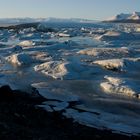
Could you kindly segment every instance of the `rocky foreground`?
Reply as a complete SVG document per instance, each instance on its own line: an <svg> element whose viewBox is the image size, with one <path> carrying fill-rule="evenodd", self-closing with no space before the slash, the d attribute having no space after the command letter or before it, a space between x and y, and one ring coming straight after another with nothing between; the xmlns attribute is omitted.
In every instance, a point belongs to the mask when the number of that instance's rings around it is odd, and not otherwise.
<svg viewBox="0 0 140 140"><path fill-rule="evenodd" d="M36 97L29 95L29 94L18 91L12 91L9 86L4 86L0 88L0 139L3 140L60 140L82 139L80 140L89 139L95 139L99 140L106 139L118 139L129 140L131 139L136 140L140 139L140 137L136 136L125 136L117 134L113 134L112 132L108 130L108 131L99 130L80 125L80 124L73 122L73 120L62 117L61 112L57 112L49 113L36 107L36 105L40 104L44 101L47 100L42 97L38 95L38 97Z"/></svg>

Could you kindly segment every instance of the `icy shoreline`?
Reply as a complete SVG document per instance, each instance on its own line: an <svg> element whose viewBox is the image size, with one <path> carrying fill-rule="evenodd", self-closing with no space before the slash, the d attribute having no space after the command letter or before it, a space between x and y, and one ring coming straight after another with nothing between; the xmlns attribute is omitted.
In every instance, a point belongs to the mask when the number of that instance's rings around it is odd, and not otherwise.
<svg viewBox="0 0 140 140"><path fill-rule="evenodd" d="M140 79L139 75L140 61L139 49L140 43L139 39L140 37L140 33L136 31L137 25L132 26L118 25L111 26L94 24L94 25L90 27L86 26L81 28L82 24L79 28L75 27L48 28L46 24L31 26L27 28L19 26L9 30L8 28L0 30L1 35L0 40L0 85L9 85L13 90L18 89L23 91L32 93L32 86L38 91L40 95L49 100L37 106L51 112L59 112L63 111L63 116L74 119L75 121L90 127L95 127L101 129L105 128L110 129L119 133L123 133L133 135L140 133L140 120L138 119L140 116L140 94L139 89Z"/></svg>
<svg viewBox="0 0 140 140"><path fill-rule="evenodd" d="M65 138L69 139L74 138L84 138L82 137L89 138L95 138L100 140L106 138L115 138L132 139L132 138L136 140L139 139L139 136L126 136L119 134L115 134L118 132L111 132L112 130L105 129L107 128L99 129L95 129L96 127L91 128L79 124L74 121L74 123L71 119L67 119L62 116L63 111L57 110L54 112L49 113L41 109L39 106L40 103L45 101L46 103L51 104L53 103L54 106L58 104L57 101L50 101L44 98L38 94L36 92L31 95L31 94L26 93L16 90L12 91L8 86L4 86L0 88L0 101L0 109L1 107L0 116L0 128L5 127L1 130L0 134L0 138L12 138L21 139L23 138L22 131L24 134L24 138L28 137L29 136L33 139L43 138L47 138L48 137L47 133L53 132L48 136L53 139L54 137L55 132L60 132L55 135L56 136L58 140L60 135L61 135L61 139L65 139ZM7 115L4 111L5 110L9 113L8 117ZM21 133L16 134L20 129ZM4 131L8 135L3 135ZM5 119L2 118L2 116L5 116ZM51 131L53 130L57 129L56 130L58 131ZM8 131L11 129L12 127L12 131ZM67 131L63 131L66 129L67 127ZM30 126L30 129L27 128ZM12 106L12 110L10 109ZM43 123L43 127L42 129L42 125ZM76 132L75 134L75 130L77 130ZM34 129L32 127L33 125ZM6 119L7 121L4 120ZM31 130L29 131L26 130Z"/></svg>

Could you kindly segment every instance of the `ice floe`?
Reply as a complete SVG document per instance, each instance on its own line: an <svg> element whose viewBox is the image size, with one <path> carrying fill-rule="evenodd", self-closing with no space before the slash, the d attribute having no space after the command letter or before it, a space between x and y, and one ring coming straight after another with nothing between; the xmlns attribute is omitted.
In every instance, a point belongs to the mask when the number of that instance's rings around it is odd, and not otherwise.
<svg viewBox="0 0 140 140"><path fill-rule="evenodd" d="M82 50L81 50L78 52L77 53L79 54L92 56L99 57L104 57L102 58L109 57L113 57L111 58L116 57L127 57L132 55L133 53L133 51L125 47L121 47L123 48L90 48Z"/></svg>
<svg viewBox="0 0 140 140"><path fill-rule="evenodd" d="M25 47L29 47L34 45L33 41L27 40L23 41L22 41L17 45Z"/></svg>
<svg viewBox="0 0 140 140"><path fill-rule="evenodd" d="M32 58L40 62L42 62L51 61L52 59L52 57L48 54L50 53L44 52L32 52L29 54L33 57Z"/></svg>
<svg viewBox="0 0 140 140"><path fill-rule="evenodd" d="M32 87L36 88L38 91L40 95L49 100L54 100L64 102L72 102L79 101L80 98L78 98L80 97L71 93L65 89L54 89L56 88L52 89L53 88L48 86L48 84L42 83L35 83L31 85L33 86ZM51 88L51 90L49 89Z"/></svg>
<svg viewBox="0 0 140 140"><path fill-rule="evenodd" d="M77 30L68 29L70 30L66 30L57 34L59 35L57 36L62 37L73 37L78 35L79 34L81 33Z"/></svg>
<svg viewBox="0 0 140 140"><path fill-rule="evenodd" d="M108 60L98 60L92 63L100 65L105 68L109 70L118 71L125 71L125 64L123 60L121 59L112 59Z"/></svg>
<svg viewBox="0 0 140 140"><path fill-rule="evenodd" d="M80 123L81 124L92 127L102 129L106 129L119 133L123 133L128 135L131 134L138 134L140 131L139 125L140 121L139 119L133 119L133 117L129 116L125 116L125 119L123 115L118 115L110 113L107 113L102 111L100 115L88 112L79 112L78 110L72 109L66 109L66 112L63 113L63 115L69 118L73 118L74 120L75 121Z"/></svg>
<svg viewBox="0 0 140 140"><path fill-rule="evenodd" d="M54 32L55 30L51 28L49 28L47 24L44 22L43 22L39 24L37 28L38 31L45 32Z"/></svg>
<svg viewBox="0 0 140 140"><path fill-rule="evenodd" d="M54 111L61 111L65 109L69 106L69 103L68 102L64 102L52 101L46 101L42 103L44 106L46 105L51 107Z"/></svg>
<svg viewBox="0 0 140 140"><path fill-rule="evenodd" d="M101 83L100 85L101 87L104 91L104 92L108 93L113 94L113 93L122 95L132 97L140 98L140 93L139 84L138 86L135 82L131 81L124 80L121 78L115 77L105 76L104 79L105 77L106 81Z"/></svg>
<svg viewBox="0 0 140 140"><path fill-rule="evenodd" d="M131 33L122 32L116 31L109 31L104 34L97 37L96 38L96 39L104 41L118 40L129 40L127 39L131 40L135 39L135 36Z"/></svg>
<svg viewBox="0 0 140 140"><path fill-rule="evenodd" d="M72 35L64 33L59 33L58 36L63 37L70 37Z"/></svg>
<svg viewBox="0 0 140 140"><path fill-rule="evenodd" d="M40 65L38 65L34 67L35 71L39 71L45 74L46 75L50 76L56 79L61 78L59 79L64 78L62 77L68 73L66 66L66 64L67 64L69 63L65 63L57 61L49 61L51 62L47 62Z"/></svg>
<svg viewBox="0 0 140 140"><path fill-rule="evenodd" d="M34 68L35 71L40 72L48 76L50 76L55 79L62 79L60 80L67 79L72 79L79 78L85 76L85 77L89 74L93 72L91 69L89 69L87 70L85 66L80 64L79 63L75 61L76 62L62 61L51 61L38 65L37 64Z"/></svg>
<svg viewBox="0 0 140 140"><path fill-rule="evenodd" d="M38 90L40 95L47 99L52 100L64 101L68 102L72 102L79 101L79 97L75 95L65 94L66 93L57 94L48 92L47 88L37 88L37 90Z"/></svg>
<svg viewBox="0 0 140 140"><path fill-rule="evenodd" d="M6 58L7 61L13 64L18 66L31 64L35 61L30 57L31 56L25 53L20 53L18 54L14 54Z"/></svg>
<svg viewBox="0 0 140 140"><path fill-rule="evenodd" d="M103 60L99 60L92 62L95 64L97 64L109 70L118 71L131 72L133 69L136 73L140 67L140 58L125 58L121 59L113 59Z"/></svg>
<svg viewBox="0 0 140 140"><path fill-rule="evenodd" d="M29 40L36 40L36 39L38 40L41 39L41 34L38 33L28 33L28 34L24 34L20 37L20 40L25 40L24 42L21 42L20 45L23 45L23 46L31 46L32 45L31 42L29 42L27 43L27 41L29 41ZM25 41L26 41L26 42Z"/></svg>

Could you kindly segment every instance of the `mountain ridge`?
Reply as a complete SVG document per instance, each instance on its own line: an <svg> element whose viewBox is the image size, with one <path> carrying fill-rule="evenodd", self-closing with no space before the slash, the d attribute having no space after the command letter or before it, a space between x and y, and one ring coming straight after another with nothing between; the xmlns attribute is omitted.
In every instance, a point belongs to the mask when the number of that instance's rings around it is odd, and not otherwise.
<svg viewBox="0 0 140 140"><path fill-rule="evenodd" d="M86 19L76 18L56 18L52 17L46 18L31 18L27 17L25 18L0 18L0 24L17 24L26 23L41 22L63 22L67 23L65 22L81 23L93 23L97 21L93 20Z"/></svg>
<svg viewBox="0 0 140 140"><path fill-rule="evenodd" d="M106 20L103 21L105 22L121 22L128 23L126 22L131 23L140 23L140 12L134 12L130 14L126 14L122 13L114 16Z"/></svg>

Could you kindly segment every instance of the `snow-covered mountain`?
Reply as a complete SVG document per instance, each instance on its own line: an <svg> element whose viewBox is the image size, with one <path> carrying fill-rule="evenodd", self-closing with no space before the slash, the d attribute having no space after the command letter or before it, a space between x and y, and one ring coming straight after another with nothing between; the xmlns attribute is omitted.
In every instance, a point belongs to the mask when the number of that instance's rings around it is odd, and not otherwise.
<svg viewBox="0 0 140 140"><path fill-rule="evenodd" d="M94 20L90 20L77 18L66 18L68 19L60 18L55 18L49 17L51 18L0 18L0 25L9 24L16 24L27 23L42 22L50 22L48 23L56 22L60 22L58 23L62 22L66 23L70 22L75 23L91 23L95 22Z"/></svg>
<svg viewBox="0 0 140 140"><path fill-rule="evenodd" d="M44 20L43 18L0 18L0 24L16 24L27 23L40 22Z"/></svg>
<svg viewBox="0 0 140 140"><path fill-rule="evenodd" d="M140 23L140 12L134 12L131 14L126 14L122 13L112 17L104 21L107 22L127 22L132 23L130 22L134 23L132 22L138 23L136 22Z"/></svg>
<svg viewBox="0 0 140 140"><path fill-rule="evenodd" d="M95 22L95 20L91 20L78 18L58 18L50 17L46 19L43 21L48 22L66 22L64 23L68 22L81 23L91 23Z"/></svg>

